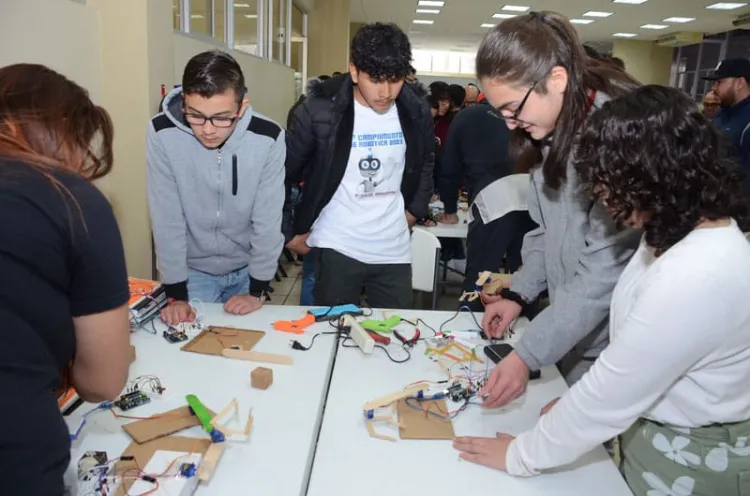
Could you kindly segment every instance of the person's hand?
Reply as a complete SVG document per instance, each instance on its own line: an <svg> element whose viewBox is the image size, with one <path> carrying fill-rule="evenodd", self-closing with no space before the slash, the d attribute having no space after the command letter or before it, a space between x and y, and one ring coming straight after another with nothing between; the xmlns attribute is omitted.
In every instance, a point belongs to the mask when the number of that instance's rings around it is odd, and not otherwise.
<svg viewBox="0 0 750 496"><path fill-rule="evenodd" d="M192 322L195 320L196 316L194 309L187 301L173 301L160 311L160 317L168 326L175 326L182 322Z"/></svg>
<svg viewBox="0 0 750 496"><path fill-rule="evenodd" d="M497 364L494 368L487 381L480 391L480 396L484 398L482 406L488 408L503 407L520 396L525 392L529 379L529 369L515 351L513 351Z"/></svg>
<svg viewBox="0 0 750 496"><path fill-rule="evenodd" d="M416 217L415 217L407 210L405 210L405 214L409 230L412 231L413 228L417 221Z"/></svg>
<svg viewBox="0 0 750 496"><path fill-rule="evenodd" d="M492 304L501 300L502 300L502 296L498 295L500 294L495 295L491 295L487 294L483 289L480 293L480 298L482 302L485 306L488 306Z"/></svg>
<svg viewBox="0 0 750 496"><path fill-rule="evenodd" d="M523 308L515 302L502 298L486 306L482 322L482 327L486 334L491 337L497 339L502 337L504 333L508 330L512 322L518 318Z"/></svg>
<svg viewBox="0 0 750 496"><path fill-rule="evenodd" d="M515 439L514 436L498 432L495 438L469 437L456 437L453 442L453 447L460 452L459 457L465 460L499 470L506 471L506 463L507 453L510 443Z"/></svg>
<svg viewBox="0 0 750 496"><path fill-rule="evenodd" d="M231 297L224 305L224 310L228 313L236 315L244 315L256 311L263 305L262 301L254 296L247 294L249 295L240 295Z"/></svg>
<svg viewBox="0 0 750 496"><path fill-rule="evenodd" d="M457 224L459 220L458 215L454 213L455 214L449 214L443 212L436 214L436 219L439 223L446 224Z"/></svg>
<svg viewBox="0 0 750 496"><path fill-rule="evenodd" d="M305 255L309 253L311 249L306 243L311 233L307 232L309 233L295 235L286 245L285 247L290 250L299 255Z"/></svg>
<svg viewBox="0 0 750 496"><path fill-rule="evenodd" d="M544 406L541 410L540 416L543 415L547 414L555 405L560 399L559 397L552 400Z"/></svg>

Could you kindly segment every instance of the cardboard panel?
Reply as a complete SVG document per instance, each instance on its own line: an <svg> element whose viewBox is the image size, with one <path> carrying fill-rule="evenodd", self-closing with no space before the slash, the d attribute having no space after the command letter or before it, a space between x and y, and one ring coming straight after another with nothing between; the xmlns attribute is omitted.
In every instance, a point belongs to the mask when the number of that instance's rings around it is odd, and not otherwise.
<svg viewBox="0 0 750 496"><path fill-rule="evenodd" d="M172 410L155 415L148 419L140 420L123 425L123 429L136 443L144 443L158 438L167 436L188 428L201 425L199 419L190 413L189 407L184 406ZM215 415L214 411L208 410L213 415Z"/></svg>
<svg viewBox="0 0 750 496"><path fill-rule="evenodd" d="M182 350L192 352L217 356L222 356L222 350L238 346L243 350L251 350L262 338L266 334L262 331L242 329L227 327L211 326L203 331L187 343L181 347Z"/></svg>
<svg viewBox="0 0 750 496"><path fill-rule="evenodd" d="M455 436L451 420L445 420L411 407L406 404L406 399L402 399L397 404L398 419L400 424L399 433L401 439L447 439L452 440ZM425 401L421 403L423 407L440 414L449 410L444 399L434 401Z"/></svg>

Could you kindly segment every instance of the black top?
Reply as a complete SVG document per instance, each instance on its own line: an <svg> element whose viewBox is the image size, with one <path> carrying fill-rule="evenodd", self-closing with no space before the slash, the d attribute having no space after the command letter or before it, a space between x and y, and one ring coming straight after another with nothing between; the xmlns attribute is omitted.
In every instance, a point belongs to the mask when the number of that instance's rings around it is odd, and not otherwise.
<svg viewBox="0 0 750 496"><path fill-rule="evenodd" d="M493 181L514 173L514 168L508 152L509 130L504 120L495 114L488 104L482 103L461 110L454 118L443 151L441 169L437 179L441 198L446 213L457 213L458 192L461 180L464 179L471 203L482 189Z"/></svg>
<svg viewBox="0 0 750 496"><path fill-rule="evenodd" d="M282 229L288 242L293 235L308 233L323 209L330 201L344 177L350 156L354 123L354 96L352 78L347 74L313 85L306 100L295 109L289 131L286 136L287 153L286 158L286 181L287 191ZM428 204L433 192L434 140L434 127L429 108L417 89L406 83L399 94L396 103L406 146L405 168L402 179L401 190L406 209L417 218L427 216ZM291 197L291 185L304 181L304 193L292 220Z"/></svg>
<svg viewBox="0 0 750 496"><path fill-rule="evenodd" d="M73 317L94 314L116 308L128 301L129 295L122 242L112 208L106 199L95 187L76 175L60 171L52 173L57 184L32 167L0 158L0 328L5 336L0 351L0 482L2 494L55 496L63 494L63 475L69 461L69 433L57 406L56 390L60 384L60 371L73 360L76 347Z"/></svg>

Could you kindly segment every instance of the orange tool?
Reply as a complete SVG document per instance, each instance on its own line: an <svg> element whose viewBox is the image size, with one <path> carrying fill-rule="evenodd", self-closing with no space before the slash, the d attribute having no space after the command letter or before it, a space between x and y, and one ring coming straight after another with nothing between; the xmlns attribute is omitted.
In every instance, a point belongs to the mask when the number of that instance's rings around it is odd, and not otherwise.
<svg viewBox="0 0 750 496"><path fill-rule="evenodd" d="M383 336L376 332L367 330L366 332L372 337L375 342L381 344L385 345L389 345L391 340L387 336Z"/></svg>
<svg viewBox="0 0 750 496"><path fill-rule="evenodd" d="M306 314L304 318L294 321L277 321L273 323L273 327L278 331L300 334L304 333L304 329L315 323L315 316L312 314Z"/></svg>

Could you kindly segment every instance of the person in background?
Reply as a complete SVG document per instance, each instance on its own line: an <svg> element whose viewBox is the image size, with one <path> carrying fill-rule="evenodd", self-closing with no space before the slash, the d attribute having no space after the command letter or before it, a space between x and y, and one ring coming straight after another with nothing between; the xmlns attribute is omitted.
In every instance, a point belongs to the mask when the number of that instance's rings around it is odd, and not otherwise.
<svg viewBox="0 0 750 496"><path fill-rule="evenodd" d="M317 79L322 82L323 81L327 81L325 80L331 79L331 76L327 75L319 75Z"/></svg>
<svg viewBox="0 0 750 496"><path fill-rule="evenodd" d="M0 420L5 427L0 435L0 471L3 494L61 496L65 493L63 477L70 461L71 436L58 408L57 394L72 385L83 400L94 403L115 399L122 391L127 381L130 358L128 308L129 292L122 240L111 205L91 182L109 174L113 161L113 125L106 111L92 103L85 89L42 65L20 64L0 68L0 275L0 324L7 338L0 349Z"/></svg>
<svg viewBox="0 0 750 496"><path fill-rule="evenodd" d="M334 78L342 75L342 72L336 71L335 70L332 74L332 78L333 76Z"/></svg>
<svg viewBox="0 0 750 496"><path fill-rule="evenodd" d="M456 84L452 84L449 86L451 101L451 111L454 115L459 112L463 108L466 95L466 90L460 85Z"/></svg>
<svg viewBox="0 0 750 496"><path fill-rule="evenodd" d="M407 83L413 84L414 83L418 81L417 76L417 71L414 67L410 65L409 71L406 76L405 81Z"/></svg>
<svg viewBox="0 0 750 496"><path fill-rule="evenodd" d="M281 230L282 210L284 202L284 167L285 151L284 132L278 124L253 110L247 98L244 78L240 66L229 54L219 51L209 51L194 56L185 67L181 88L174 89L167 97L160 112L149 122L147 140L147 193L156 249L157 265L170 302L160 315L169 326L194 319L195 313L188 300L195 298L207 303L223 303L226 312L242 315L257 310L267 298L271 280L275 274L284 239Z"/></svg>
<svg viewBox="0 0 750 496"><path fill-rule="evenodd" d="M501 272L501 267L513 273L521 266L521 248L524 235L536 226L526 211L505 211L502 206L502 199L511 183L498 181L514 173L514 166L508 151L509 130L504 120L486 102L467 108L457 114L453 121L445 148L439 182L444 211L436 216L438 223L455 224L459 222L458 211L459 187L463 183L467 190L472 220L468 228L466 262L463 290L469 292L474 291L477 277L483 271ZM497 200L488 202L477 196L487 188L485 194ZM482 302L477 299L475 311L483 311Z"/></svg>
<svg viewBox="0 0 750 496"><path fill-rule="evenodd" d="M286 163L288 185L304 179L305 192L293 218L285 216L288 249L305 255L314 247L316 277L314 287L315 304L322 305L359 304L363 286L370 306L388 308L410 308L412 296L410 230L418 218L426 217L432 189L432 171L434 156L433 126L427 107L418 92L404 80L410 68L411 46L405 33L394 24L374 23L360 28L352 42L348 75L318 84L295 113L295 122L287 139L288 156Z"/></svg>
<svg viewBox="0 0 750 496"><path fill-rule="evenodd" d="M746 446L750 428L750 310L745 298L750 290L750 247L742 231L750 229L747 194L737 165L725 158L720 135L682 90L651 85L606 104L592 116L580 140L576 166L584 188L620 222L645 231L640 246L617 283L611 305L610 327L611 341L588 373L559 400L549 404L535 428L514 438L502 433L491 439L459 438L454 444L464 458L523 477L566 465L620 433L624 475L634 495L675 494L741 496L750 464Z"/></svg>
<svg viewBox="0 0 750 496"><path fill-rule="evenodd" d="M750 133L748 133L750 126L750 60L742 58L732 58L722 61L714 72L702 78L713 82L712 91L718 96L721 107L714 119L714 124L730 139L733 146L733 154L742 166L745 173L745 184L750 192Z"/></svg>
<svg viewBox="0 0 750 496"><path fill-rule="evenodd" d="M529 215L540 226L526 235L523 245L523 267L513 275L510 288L502 289L500 300L487 305L482 325L489 335L500 337L545 289L550 293L550 304L530 322L511 353L497 364L482 392L487 395L485 407L497 407L512 401L525 391L530 372L561 361L561 371L570 384L575 383L594 361L607 342L608 314L612 291L619 276L638 244L639 233L632 229L621 230L603 206L581 195L577 173L573 168L574 143L588 115L610 98L625 95L639 85L624 72L587 56L572 24L561 14L535 12L503 21L487 33L480 47L476 60L477 73L489 102L504 119L511 130L510 147L518 170L531 170L531 186L527 198Z"/></svg>
<svg viewBox="0 0 750 496"><path fill-rule="evenodd" d="M707 92L703 99L702 104L702 111L704 116L711 120L715 117L720 108L720 101L718 97L712 89L711 91Z"/></svg>
<svg viewBox="0 0 750 496"><path fill-rule="evenodd" d="M465 87L465 96L463 104L464 107L469 107L473 106L477 104L480 93L479 87L471 83Z"/></svg>

